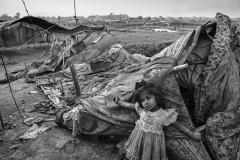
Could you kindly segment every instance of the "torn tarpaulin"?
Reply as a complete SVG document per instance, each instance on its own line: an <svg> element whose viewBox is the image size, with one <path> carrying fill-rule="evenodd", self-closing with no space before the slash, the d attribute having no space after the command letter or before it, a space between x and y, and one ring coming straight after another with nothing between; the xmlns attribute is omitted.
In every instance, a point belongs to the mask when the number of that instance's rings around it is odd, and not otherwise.
<svg viewBox="0 0 240 160"><path fill-rule="evenodd" d="M51 128L53 126L51 125L42 125L32 124L34 125L30 128L28 130L25 134L19 137L18 139L29 139L38 138L36 137L45 131Z"/></svg>

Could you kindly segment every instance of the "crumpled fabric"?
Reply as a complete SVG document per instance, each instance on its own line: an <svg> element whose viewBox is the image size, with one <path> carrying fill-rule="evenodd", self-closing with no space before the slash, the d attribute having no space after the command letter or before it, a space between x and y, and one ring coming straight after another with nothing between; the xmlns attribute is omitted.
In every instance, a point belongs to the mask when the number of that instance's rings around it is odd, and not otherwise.
<svg viewBox="0 0 240 160"><path fill-rule="evenodd" d="M28 130L25 134L19 137L19 139L33 139L38 137L38 135L39 135L47 130L51 128L51 126L47 126L41 125L40 126L36 124L32 124L34 125L30 128Z"/></svg>
<svg viewBox="0 0 240 160"><path fill-rule="evenodd" d="M172 57L176 59L177 60L177 64L179 65L183 64L188 56L191 52L191 51L195 46L197 43L199 33L200 35L200 30L198 27L197 29L185 35L180 38L175 42L161 51L162 52L158 53L151 57L151 59L152 61L160 57Z"/></svg>
<svg viewBox="0 0 240 160"><path fill-rule="evenodd" d="M141 81L141 80L146 78L146 81L152 82L156 84L158 88L162 87L164 94L166 94L165 99L166 104L165 109L175 108L179 115L178 121L190 129L194 130L194 127L192 123L186 107L182 98L176 78L174 73L169 73L168 70L175 64L175 60L170 57L165 57L143 65L138 65L132 66L125 70L124 72L113 78L109 81L107 86L95 96L86 98L79 99L77 106L63 115L64 119L64 123L68 128L73 129L73 135L77 135L80 133L98 135L128 135L134 128L136 120L139 118L136 112L129 109L124 109L113 102L113 98L117 96L127 98L130 102L130 98L133 92L135 86L135 82ZM166 139L166 146L175 153L179 157L189 160L209 160L211 159L201 142L195 141L186 137L186 135L170 125L164 128L164 132L168 136ZM155 70L159 69L159 71Z"/></svg>
<svg viewBox="0 0 240 160"><path fill-rule="evenodd" d="M239 72L237 63L231 47L231 44L235 27L234 27L229 17L220 13L217 13L216 18L216 31L211 48L208 59L203 71L200 75L196 85L195 96L195 117L197 121L202 122L206 121L206 131L208 144L210 149L214 155L215 159L222 160L233 160L240 159L240 142L239 144L240 136L240 107L239 103L240 101Z"/></svg>
<svg viewBox="0 0 240 160"><path fill-rule="evenodd" d="M230 46L230 31L231 19L228 17L219 13L216 15L217 23L217 28L208 58L208 60L202 72L199 76L199 78L196 83L195 98L195 117L197 121L201 122L205 122L208 114L212 115L214 113L223 111L227 109L232 109L236 106L238 102L239 88L238 81L239 81L237 64L231 49Z"/></svg>

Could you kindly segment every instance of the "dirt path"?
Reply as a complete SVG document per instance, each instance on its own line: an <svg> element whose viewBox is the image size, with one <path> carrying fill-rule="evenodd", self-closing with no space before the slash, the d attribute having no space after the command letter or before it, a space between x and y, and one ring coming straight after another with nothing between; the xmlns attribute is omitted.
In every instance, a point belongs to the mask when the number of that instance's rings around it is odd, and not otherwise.
<svg viewBox="0 0 240 160"><path fill-rule="evenodd" d="M53 127L39 135L36 139L26 140L18 140L19 136L24 134L30 127L22 123L21 117L13 100L8 84L0 84L0 110L7 128L7 130L0 132L0 160L6 159L29 160L54 160L77 159L90 160L94 159L111 160L117 160L121 159L117 152L115 145L117 142L116 137L114 138L109 136L101 137L97 143L87 136L82 135L74 139L71 135L71 131L65 128L59 128L53 122L47 123ZM41 90L32 83L25 83L25 79L22 78L11 83L11 85L16 102L25 120L26 119L31 117L38 118L42 118L48 116L40 113L29 113L29 112L35 104L41 101L48 100ZM35 52L33 48L26 48L16 53L16 48L6 49L2 50L3 55L10 59L9 61L17 64L7 64L7 70L11 71L25 67L24 61L28 65L32 62L51 46L45 44L42 51L39 47ZM4 70L3 65L0 65L0 76L4 76ZM63 147L58 148L59 142L67 142ZM46 55L38 61L42 61L47 58L48 55ZM30 93L30 91L39 91L36 93Z"/></svg>

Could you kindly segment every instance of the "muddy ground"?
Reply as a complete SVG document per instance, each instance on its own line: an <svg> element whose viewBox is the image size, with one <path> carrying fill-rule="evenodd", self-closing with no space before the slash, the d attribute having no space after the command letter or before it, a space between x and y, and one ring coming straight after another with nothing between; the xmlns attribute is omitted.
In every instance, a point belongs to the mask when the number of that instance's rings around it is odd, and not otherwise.
<svg viewBox="0 0 240 160"><path fill-rule="evenodd" d="M103 136L97 141L92 138L85 135L79 136L74 140L69 129L57 127L54 122L47 122L48 125L52 126L50 129L44 132L34 139L24 140L19 140L18 137L24 134L30 127L24 124L15 104L8 84L0 84L0 110L2 114L6 129L4 131L0 131L0 160L10 159L23 160L63 160L67 159L98 160L119 160L123 158L117 154L116 144L122 137L117 137ZM22 78L10 83L18 107L24 119L32 117L37 118L45 118L47 115L34 112L29 114L29 112L35 104L41 101L48 100L48 99L38 87L36 87L34 83L26 83L24 78ZM24 68L25 64L29 65L45 51L51 47L46 44L41 46L38 45L35 50L32 45L28 48L24 48L17 52L18 47L10 48L0 48L3 55L9 59L8 64L6 65L8 72L13 71L17 69ZM4 77L4 69L0 62L0 78ZM49 55L45 55L38 61L44 61ZM64 141L66 142L64 146L59 146L57 145Z"/></svg>

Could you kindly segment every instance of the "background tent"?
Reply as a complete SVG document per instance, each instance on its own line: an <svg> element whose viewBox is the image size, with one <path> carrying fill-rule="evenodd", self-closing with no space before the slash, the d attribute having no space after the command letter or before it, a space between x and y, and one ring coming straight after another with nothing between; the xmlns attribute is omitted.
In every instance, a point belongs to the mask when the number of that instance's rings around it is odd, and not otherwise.
<svg viewBox="0 0 240 160"><path fill-rule="evenodd" d="M8 26L9 23L12 23L8 21L6 22L2 22L0 25L0 47L14 46L18 45L20 46L32 39L34 36L35 38L29 43L36 43L49 42L49 32L45 31L43 31L43 29L37 26L26 24L28 23L16 23L12 25Z"/></svg>
<svg viewBox="0 0 240 160"><path fill-rule="evenodd" d="M83 30L102 30L103 28L104 27L100 27L92 26L93 27L88 26L80 25L72 29L69 29L62 27L56 23L52 23L48 21L38 17L31 16L28 16L12 21L3 22L0 27L0 35L1 33L0 41L2 41L2 45L0 43L0 46L5 46L21 45L23 44L37 35L42 31L44 30L44 33L34 38L35 42L38 43L42 41L47 41L45 34L48 33L54 34L59 40L63 41L66 37ZM35 31L33 30L36 29Z"/></svg>
<svg viewBox="0 0 240 160"><path fill-rule="evenodd" d="M26 16L24 17L19 19L11 22L6 26L10 26L20 22L22 22L35 25L40 27L41 28L50 32L53 33L59 37L59 40L64 40L66 37L83 30L101 30L105 27L89 26L79 25L76 27L72 29L68 29L64 27L61 27L59 24L50 22L44 19L38 17L30 16Z"/></svg>

